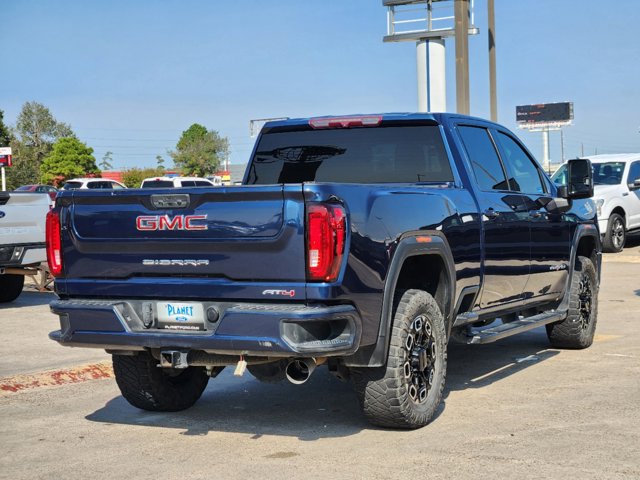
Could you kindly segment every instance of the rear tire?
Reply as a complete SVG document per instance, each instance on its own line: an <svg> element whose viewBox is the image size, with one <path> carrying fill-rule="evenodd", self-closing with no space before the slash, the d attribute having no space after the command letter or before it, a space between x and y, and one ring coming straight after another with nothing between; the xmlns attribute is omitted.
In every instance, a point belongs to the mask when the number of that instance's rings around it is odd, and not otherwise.
<svg viewBox="0 0 640 480"><path fill-rule="evenodd" d="M372 424L385 427L414 429L426 425L432 418L441 402L445 382L447 355L444 319L437 304L431 295L426 292L418 290L408 290L402 296L394 317L387 362L385 366L352 370L354 385L365 415Z"/></svg>
<svg viewBox="0 0 640 480"><path fill-rule="evenodd" d="M24 276L22 275L4 274L0 276L0 303L10 302L16 299L22 292L24 284Z"/></svg>
<svg viewBox="0 0 640 480"><path fill-rule="evenodd" d="M558 348L581 349L589 347L593 342L597 320L597 311L598 289L596 270L591 260L586 257L579 256L572 276L568 315L564 321L546 325L547 334L552 346Z"/></svg>
<svg viewBox="0 0 640 480"><path fill-rule="evenodd" d="M189 367L185 369L164 369L158 367L159 363L149 352L143 352L132 356L113 355L112 361L117 384L124 398L132 405L143 410L154 411L179 411L191 407L201 396L209 380L205 367Z"/></svg>
<svg viewBox="0 0 640 480"><path fill-rule="evenodd" d="M626 240L625 218L621 214L613 213L608 220L607 229L603 241L603 251L609 253L617 253L623 250Z"/></svg>

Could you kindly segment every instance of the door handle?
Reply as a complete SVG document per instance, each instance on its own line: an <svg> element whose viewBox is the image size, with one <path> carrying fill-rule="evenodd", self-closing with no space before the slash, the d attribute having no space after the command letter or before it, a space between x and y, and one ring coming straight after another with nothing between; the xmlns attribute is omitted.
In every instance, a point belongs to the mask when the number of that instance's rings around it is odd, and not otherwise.
<svg viewBox="0 0 640 480"><path fill-rule="evenodd" d="M493 209L493 208L489 208L485 210L484 209L483 215L487 217L490 220L496 219L500 214L500 212Z"/></svg>

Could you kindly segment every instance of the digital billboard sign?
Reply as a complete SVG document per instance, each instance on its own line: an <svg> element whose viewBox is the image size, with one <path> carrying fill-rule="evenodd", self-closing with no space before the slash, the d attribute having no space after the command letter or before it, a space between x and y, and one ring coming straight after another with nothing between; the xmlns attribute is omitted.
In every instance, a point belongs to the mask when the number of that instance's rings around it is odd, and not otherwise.
<svg viewBox="0 0 640 480"><path fill-rule="evenodd" d="M518 124L536 124L559 123L565 123L570 122L573 118L573 102L560 102L558 103L553 103L516 106L516 120Z"/></svg>

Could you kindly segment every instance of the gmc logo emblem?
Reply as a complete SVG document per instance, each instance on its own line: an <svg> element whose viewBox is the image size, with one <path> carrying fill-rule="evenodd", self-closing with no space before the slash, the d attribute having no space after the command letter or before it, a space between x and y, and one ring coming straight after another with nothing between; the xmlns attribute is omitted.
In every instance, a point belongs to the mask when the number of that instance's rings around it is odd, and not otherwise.
<svg viewBox="0 0 640 480"><path fill-rule="evenodd" d="M186 230L190 231L197 230L208 230L208 224L198 224L193 222L207 219L207 215L179 215L172 217L168 215L161 216L155 215L148 216L138 216L136 219L136 226L137 230L142 231L173 230Z"/></svg>

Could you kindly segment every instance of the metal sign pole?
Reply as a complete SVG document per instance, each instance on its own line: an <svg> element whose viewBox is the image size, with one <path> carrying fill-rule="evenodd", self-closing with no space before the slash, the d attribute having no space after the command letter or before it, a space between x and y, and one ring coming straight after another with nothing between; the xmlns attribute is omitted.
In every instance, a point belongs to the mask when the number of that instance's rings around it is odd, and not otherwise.
<svg viewBox="0 0 640 480"><path fill-rule="evenodd" d="M456 77L456 101L457 113L466 114L470 113L469 65L468 33L469 27L469 5L468 0L455 0L454 4L455 16L455 43Z"/></svg>
<svg viewBox="0 0 640 480"><path fill-rule="evenodd" d="M458 111L469 113L468 42L466 37L480 33L473 23L473 0L382 0L383 6L387 6L387 35L382 38L384 42L416 41L418 112L443 112L447 110L446 101L446 61L445 38L456 37L456 79L462 74L462 80L456 82L461 86L457 89ZM461 101L459 92L460 88L465 92ZM465 39L458 40L459 35Z"/></svg>
<svg viewBox="0 0 640 480"><path fill-rule="evenodd" d="M434 38L419 40L416 44L417 62L418 108L418 112L442 112L446 111L446 90L445 47L444 39Z"/></svg>
<svg viewBox="0 0 640 480"><path fill-rule="evenodd" d="M548 127L542 130L543 148L543 169L549 173L550 169L550 162L549 139L549 131Z"/></svg>
<svg viewBox="0 0 640 480"><path fill-rule="evenodd" d="M488 0L488 36L489 58L490 107L491 117L491 121L498 122L497 97L496 63L495 38L495 11L494 0Z"/></svg>
<svg viewBox="0 0 640 480"><path fill-rule="evenodd" d="M6 191L6 181L5 172L5 168L3 165L1 168L2 186L2 191Z"/></svg>
<svg viewBox="0 0 640 480"><path fill-rule="evenodd" d="M416 58L417 76L418 112L427 112L430 110L429 105L428 79L427 50L428 40L417 40L416 47Z"/></svg>

